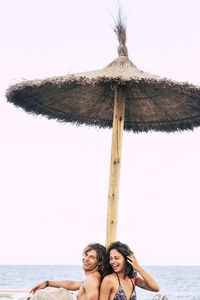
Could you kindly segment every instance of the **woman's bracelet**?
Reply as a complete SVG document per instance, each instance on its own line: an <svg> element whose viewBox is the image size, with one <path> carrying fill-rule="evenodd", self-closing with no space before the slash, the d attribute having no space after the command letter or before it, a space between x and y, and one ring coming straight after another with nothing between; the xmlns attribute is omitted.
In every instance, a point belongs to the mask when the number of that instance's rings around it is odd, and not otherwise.
<svg viewBox="0 0 200 300"><path fill-rule="evenodd" d="M49 281L48 280L44 282L46 282L46 287L50 286L49 285Z"/></svg>

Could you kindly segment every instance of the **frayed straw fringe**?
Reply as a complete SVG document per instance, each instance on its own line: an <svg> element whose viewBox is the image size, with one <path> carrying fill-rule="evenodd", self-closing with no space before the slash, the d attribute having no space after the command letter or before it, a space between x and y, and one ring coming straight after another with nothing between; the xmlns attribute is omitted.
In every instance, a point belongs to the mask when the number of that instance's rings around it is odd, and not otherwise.
<svg viewBox="0 0 200 300"><path fill-rule="evenodd" d="M115 88L120 85L125 87L126 98L125 107L125 119L124 126L125 130L136 132L161 131L170 132L186 130L190 130L200 125L200 88L196 86L186 83L181 83L157 76L146 73L140 70L129 60L126 45L126 28L125 24L122 20L121 11L119 9L117 23L114 29L119 41L119 48L118 46L119 57L102 70L73 74L66 76L56 77L39 80L26 81L12 86L7 90L7 100L19 107L24 108L26 112L33 114L46 116L49 119L55 119L61 122L69 122L78 125L84 124L90 126L97 126L101 128L111 128L113 121L113 108Z"/></svg>

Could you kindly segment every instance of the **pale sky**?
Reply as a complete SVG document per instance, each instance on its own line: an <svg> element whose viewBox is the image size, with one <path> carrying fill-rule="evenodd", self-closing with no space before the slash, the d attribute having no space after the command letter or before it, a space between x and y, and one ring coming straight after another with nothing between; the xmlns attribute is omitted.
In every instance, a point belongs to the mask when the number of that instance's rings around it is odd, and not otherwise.
<svg viewBox="0 0 200 300"><path fill-rule="evenodd" d="M117 40L112 29L113 21L111 14L115 9L114 0L73 0L8 0L0 2L0 37L1 41L0 70L1 74L0 87L0 135L1 139L0 156L0 200L1 204L0 217L0 264L80 264L83 247L90 242L105 242L107 200L112 130L98 130L94 128L73 126L69 124L61 125L55 121L30 115L6 102L5 93L7 87L24 79L37 79L76 72L103 68L117 57ZM140 134L124 133L123 143L117 239L128 244L132 248L142 265L200 265L199 219L200 207L199 173L200 167L200 128L190 132L172 134L156 133ZM199 0L123 0L122 4L127 18L127 43L130 59L142 70L168 78L200 85L200 35Z"/></svg>

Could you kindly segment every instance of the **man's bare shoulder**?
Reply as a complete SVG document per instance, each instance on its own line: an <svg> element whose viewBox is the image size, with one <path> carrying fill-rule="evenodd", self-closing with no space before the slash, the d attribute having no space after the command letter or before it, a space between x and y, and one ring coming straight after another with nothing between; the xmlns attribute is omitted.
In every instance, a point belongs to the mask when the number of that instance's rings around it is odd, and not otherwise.
<svg viewBox="0 0 200 300"><path fill-rule="evenodd" d="M100 284L101 276L99 272L93 272L95 273L91 273L87 275L86 276L84 282L84 284L88 284L93 283Z"/></svg>

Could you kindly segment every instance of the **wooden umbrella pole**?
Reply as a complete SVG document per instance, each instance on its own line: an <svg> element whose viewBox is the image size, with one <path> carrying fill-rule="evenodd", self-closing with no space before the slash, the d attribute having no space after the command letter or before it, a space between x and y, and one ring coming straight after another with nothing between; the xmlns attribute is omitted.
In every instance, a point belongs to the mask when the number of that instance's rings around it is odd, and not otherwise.
<svg viewBox="0 0 200 300"><path fill-rule="evenodd" d="M123 86L117 86L115 90L114 108L113 119L112 147L111 152L110 178L109 181L108 205L107 214L107 228L106 243L106 247L108 247L110 243L116 241L117 226L118 204L119 183L120 179L121 152L122 146L122 140L124 124L125 106L125 90Z"/></svg>

